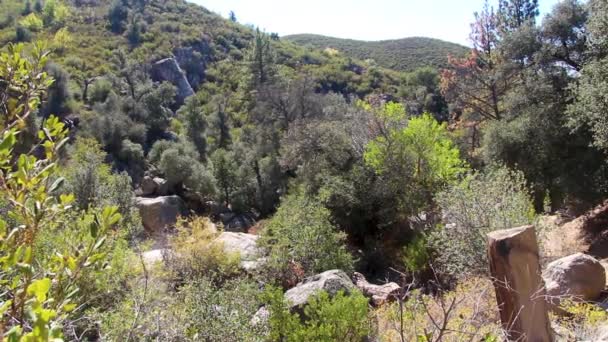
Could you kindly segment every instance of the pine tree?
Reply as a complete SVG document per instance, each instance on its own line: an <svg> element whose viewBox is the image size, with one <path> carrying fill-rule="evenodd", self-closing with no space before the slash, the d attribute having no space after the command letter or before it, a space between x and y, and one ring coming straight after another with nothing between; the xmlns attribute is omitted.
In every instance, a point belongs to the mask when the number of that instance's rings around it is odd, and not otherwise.
<svg viewBox="0 0 608 342"><path fill-rule="evenodd" d="M501 32L505 33L514 31L526 23L535 24L536 17L539 15L539 9L538 0L500 0L497 16L500 24L499 24Z"/></svg>

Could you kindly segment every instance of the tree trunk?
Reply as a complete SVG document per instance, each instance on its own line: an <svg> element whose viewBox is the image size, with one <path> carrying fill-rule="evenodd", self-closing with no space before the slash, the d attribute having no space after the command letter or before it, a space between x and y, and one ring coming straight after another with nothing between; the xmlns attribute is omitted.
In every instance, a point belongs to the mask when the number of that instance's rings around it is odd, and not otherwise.
<svg viewBox="0 0 608 342"><path fill-rule="evenodd" d="M541 277L538 249L534 226L525 226L519 228L497 231L488 234L488 255L491 273L503 327L507 332L509 340L536 342L553 342L553 337L548 316L544 283Z"/></svg>

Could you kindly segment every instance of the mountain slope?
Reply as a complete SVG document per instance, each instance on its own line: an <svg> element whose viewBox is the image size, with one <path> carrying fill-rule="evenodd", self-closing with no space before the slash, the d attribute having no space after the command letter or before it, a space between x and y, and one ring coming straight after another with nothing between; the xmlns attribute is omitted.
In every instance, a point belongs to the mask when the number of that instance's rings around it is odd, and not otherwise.
<svg viewBox="0 0 608 342"><path fill-rule="evenodd" d="M311 46L318 49L324 49L328 48L335 49L347 56L363 60L372 59L380 66L400 71L411 71L421 67L430 66L440 68L446 66L448 54L463 55L469 50L465 46L432 38L420 37L413 37L401 39L380 41L363 41L348 39L343 39L311 34L300 34L283 37L300 45Z"/></svg>

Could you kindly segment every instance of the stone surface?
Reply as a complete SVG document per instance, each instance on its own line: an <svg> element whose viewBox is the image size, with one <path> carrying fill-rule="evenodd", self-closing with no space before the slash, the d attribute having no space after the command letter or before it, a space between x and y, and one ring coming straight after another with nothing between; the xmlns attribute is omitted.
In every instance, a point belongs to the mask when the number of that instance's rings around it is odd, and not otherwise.
<svg viewBox="0 0 608 342"><path fill-rule="evenodd" d="M543 273L547 291L550 301L555 304L565 297L575 300L581 300L588 301L597 299L606 286L606 273L604 268L600 262L591 256L581 253L577 253L551 262Z"/></svg>
<svg viewBox="0 0 608 342"><path fill-rule="evenodd" d="M257 246L257 242L258 236L244 233L228 232L222 232L217 239L218 242L221 242L226 253L239 253L241 260L241 267L247 271L251 272L257 269L265 259L261 258L262 254L260 250Z"/></svg>
<svg viewBox="0 0 608 342"><path fill-rule="evenodd" d="M307 304L309 299L320 291L326 291L330 296L334 296L340 291L350 294L356 287L346 273L340 270L330 270L305 279L305 280L300 283L285 293L285 299L289 302L290 310L299 311Z"/></svg>
<svg viewBox="0 0 608 342"><path fill-rule="evenodd" d="M262 325L262 326L267 324L270 317L270 313L268 309L264 306L263 306L256 312L250 321L251 326L255 326L254 327Z"/></svg>
<svg viewBox="0 0 608 342"><path fill-rule="evenodd" d="M152 177L146 176L142 179L140 186L140 194L143 196L149 196L153 195L157 192L158 186L158 185L154 180Z"/></svg>
<svg viewBox="0 0 608 342"><path fill-rule="evenodd" d="M391 282L381 285L372 284L368 282L362 274L355 272L353 276L353 280L357 288L367 297L371 299L373 305L379 306L395 299L395 295L399 294L400 287L397 283Z"/></svg>
<svg viewBox="0 0 608 342"><path fill-rule="evenodd" d="M175 59L176 58L166 58L155 62L152 66L152 79L157 82L167 81L174 85L177 89L176 94L176 103L178 106L184 103L184 100L188 97L194 94L193 89L189 83L185 74Z"/></svg>
<svg viewBox="0 0 608 342"><path fill-rule="evenodd" d="M184 204L180 197L176 196L159 196L161 197L151 198L137 197L135 203L139 211L144 227L148 233L155 234L159 234L164 232L164 230L172 226L176 223L178 216L185 215L186 213Z"/></svg>

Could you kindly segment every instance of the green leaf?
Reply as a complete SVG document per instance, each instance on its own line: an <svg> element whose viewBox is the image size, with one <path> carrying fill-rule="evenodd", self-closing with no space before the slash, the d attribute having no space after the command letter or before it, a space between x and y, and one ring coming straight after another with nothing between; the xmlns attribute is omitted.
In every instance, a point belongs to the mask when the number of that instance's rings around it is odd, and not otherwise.
<svg viewBox="0 0 608 342"><path fill-rule="evenodd" d="M51 279L47 278L37 280L33 281L27 288L27 294L35 296L39 302L44 302L49 291L51 287Z"/></svg>

